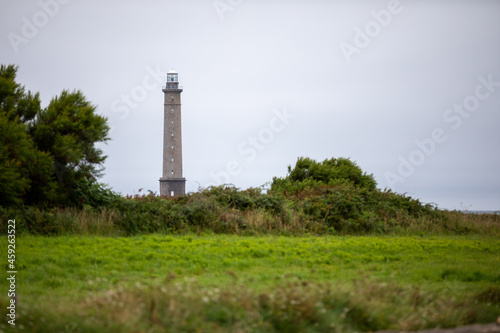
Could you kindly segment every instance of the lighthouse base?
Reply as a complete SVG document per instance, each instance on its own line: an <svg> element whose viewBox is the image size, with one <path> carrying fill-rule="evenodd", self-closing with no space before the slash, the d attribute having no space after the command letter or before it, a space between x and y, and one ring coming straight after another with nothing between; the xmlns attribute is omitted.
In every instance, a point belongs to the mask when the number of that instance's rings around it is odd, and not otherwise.
<svg viewBox="0 0 500 333"><path fill-rule="evenodd" d="M184 178L178 178L174 179L168 178L161 178L159 179L160 185L160 195L162 196L166 196L170 197L179 196L185 195L185 185L186 179Z"/></svg>

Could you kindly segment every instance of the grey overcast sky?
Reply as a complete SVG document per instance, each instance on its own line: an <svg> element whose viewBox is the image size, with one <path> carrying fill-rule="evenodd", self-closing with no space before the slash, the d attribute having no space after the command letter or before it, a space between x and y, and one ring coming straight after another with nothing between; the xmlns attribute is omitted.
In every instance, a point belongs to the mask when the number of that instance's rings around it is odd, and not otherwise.
<svg viewBox="0 0 500 333"><path fill-rule="evenodd" d="M240 188L257 187L286 174L287 166L303 155L318 160L334 157L349 157L368 173L373 173L381 189L387 187L448 209L500 210L500 1L474 0L372 0L368 1L284 0L99 1L65 0L14 1L0 0L0 62L19 65L18 79L27 89L40 92L43 106L64 89L81 89L112 125L111 141L102 147L108 156L103 181L122 194L135 194L141 188L158 192L162 168L163 85L168 70L175 69L184 88L182 95L183 162L188 191L220 183L231 183Z"/></svg>

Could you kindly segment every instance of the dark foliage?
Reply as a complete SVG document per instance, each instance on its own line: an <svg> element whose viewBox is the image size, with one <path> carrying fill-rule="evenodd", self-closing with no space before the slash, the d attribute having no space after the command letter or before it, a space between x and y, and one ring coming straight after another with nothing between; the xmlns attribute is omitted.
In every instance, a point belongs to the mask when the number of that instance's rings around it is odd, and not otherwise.
<svg viewBox="0 0 500 333"><path fill-rule="evenodd" d="M61 206L79 206L93 204L92 200L86 202L82 188L87 187L86 183L95 184L100 176L105 157L102 151L95 146L96 142L104 142L108 140L107 136L109 129L106 118L95 114L96 107L91 104L80 91L69 92L65 91L52 99L47 108L41 109L38 93L32 94L15 81L17 68L11 65L7 66L1 65L0 70L0 206L36 205L48 207Z"/></svg>

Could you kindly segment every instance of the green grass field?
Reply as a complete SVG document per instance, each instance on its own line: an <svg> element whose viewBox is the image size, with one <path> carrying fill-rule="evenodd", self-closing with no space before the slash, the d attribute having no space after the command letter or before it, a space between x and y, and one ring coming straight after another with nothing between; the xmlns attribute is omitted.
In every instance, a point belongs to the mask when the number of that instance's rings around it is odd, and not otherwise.
<svg viewBox="0 0 500 333"><path fill-rule="evenodd" d="M372 331L380 329L400 329L411 330L437 327L451 327L480 322L493 322L500 314L500 240L485 236L438 236L434 237L366 236L361 237L309 236L294 237L274 236L243 237L239 236L205 234L201 235L154 235L131 237L61 236L57 237L21 236L16 240L17 290L17 328L29 332L327 332ZM4 313L9 300L3 292L0 303ZM1 279L0 288L8 290L7 279ZM6 237L1 238L0 247L7 249ZM0 329L7 332L10 326L4 321Z"/></svg>

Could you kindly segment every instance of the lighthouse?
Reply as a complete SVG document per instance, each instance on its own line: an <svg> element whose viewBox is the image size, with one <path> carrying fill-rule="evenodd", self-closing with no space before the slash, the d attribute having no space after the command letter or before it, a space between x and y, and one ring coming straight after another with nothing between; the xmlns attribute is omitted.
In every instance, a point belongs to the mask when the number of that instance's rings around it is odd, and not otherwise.
<svg viewBox="0 0 500 333"><path fill-rule="evenodd" d="M183 90L178 81L178 73L174 70L170 70L167 74L167 81L162 90L164 94L164 122L163 145L163 172L162 176L159 180L160 184L160 195L172 197L185 194L185 184L186 180L183 176L182 165L182 149L181 104L181 94Z"/></svg>

